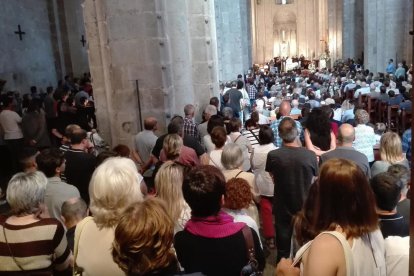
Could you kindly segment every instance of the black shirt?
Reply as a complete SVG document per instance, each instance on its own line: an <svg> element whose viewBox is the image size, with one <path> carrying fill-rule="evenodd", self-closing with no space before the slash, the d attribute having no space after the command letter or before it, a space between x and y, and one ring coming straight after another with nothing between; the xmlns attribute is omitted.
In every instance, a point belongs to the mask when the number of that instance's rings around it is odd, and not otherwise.
<svg viewBox="0 0 414 276"><path fill-rule="evenodd" d="M269 152L267 158L266 166L265 170L274 176L275 183L274 194L274 209L275 213L281 212L285 213L286 211L292 215L296 214L302 207L302 205L307 196L309 188L312 182L313 177L317 175L318 168L317 159L315 153L303 147L291 147L283 146L280 148Z"/></svg>
<svg viewBox="0 0 414 276"><path fill-rule="evenodd" d="M89 194L88 190L89 186L89 182L93 173L95 169L96 163L96 159L94 155L85 152L81 150L70 149L65 152L66 164L65 175L67 183L71 184L78 188L81 196L88 204L89 202Z"/></svg>
<svg viewBox="0 0 414 276"><path fill-rule="evenodd" d="M174 238L174 244L179 262L184 269L186 273L201 272L207 275L218 276L240 276L241 269L246 265L248 261L246 253L246 246L244 236L242 230L230 236L222 238L207 238L194 235L185 230L177 233ZM265 260L262 248L260 246L259 239L255 231L251 229L252 234L255 247L256 258L258 262L258 266L260 270L264 270Z"/></svg>
<svg viewBox="0 0 414 276"><path fill-rule="evenodd" d="M409 225L404 219L404 217L397 212L396 214L390 215L379 215L380 227L381 231L385 240L388 236L399 236L404 237L409 235Z"/></svg>

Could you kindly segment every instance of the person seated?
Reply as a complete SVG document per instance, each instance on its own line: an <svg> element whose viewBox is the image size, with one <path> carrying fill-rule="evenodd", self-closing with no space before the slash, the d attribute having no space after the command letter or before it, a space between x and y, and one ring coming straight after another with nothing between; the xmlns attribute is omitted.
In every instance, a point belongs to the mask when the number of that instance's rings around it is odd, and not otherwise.
<svg viewBox="0 0 414 276"><path fill-rule="evenodd" d="M35 172L15 174L10 181L7 188L7 200L11 208L12 215L8 217L0 216L0 232L3 234L0 243L0 251L3 252L0 257L0 274L7 275L24 272L27 275L52 275L52 269L62 271L69 268L72 254L68 247L64 228L60 222L53 218L42 218L42 213L45 213L44 197L47 184L47 177L41 172L37 171Z"/></svg>
<svg viewBox="0 0 414 276"><path fill-rule="evenodd" d="M380 140L379 152L381 160L375 161L371 168L372 177L381 172L386 172L389 167L394 164L400 164L410 168L408 161L403 154L402 149L402 143L400 138L398 134L394 132L388 132L383 134Z"/></svg>
<svg viewBox="0 0 414 276"><path fill-rule="evenodd" d="M389 236L399 236L404 237L409 235L409 224L407 224L402 215L398 213L397 208L396 208L401 196L402 182L398 178L387 172L379 173L371 179L371 186L376 199L377 211L379 218L381 231L385 239Z"/></svg>
<svg viewBox="0 0 414 276"><path fill-rule="evenodd" d="M410 173L409 169L405 166L400 164L393 164L395 165L391 165L388 169L387 172L393 175L401 181L402 181L401 197L397 205L397 211L403 216L405 220L408 225L410 224L410 200L411 199L407 198L410 187Z"/></svg>
<svg viewBox="0 0 414 276"><path fill-rule="evenodd" d="M223 203L223 197L225 193L225 179L220 170L212 166L204 165L193 169L185 175L183 183L183 192L184 198L192 210L192 217L187 223L184 230L177 233L174 238L174 244L176 251L178 260L186 273L201 272L207 275L216 275L239 276L243 268L248 262L247 247L243 232L246 227L245 223L239 222L234 222L232 217L221 210ZM262 249L256 232L249 227L245 231L249 231L252 235L255 253L255 257L258 263L258 270L263 271L265 261Z"/></svg>
<svg viewBox="0 0 414 276"><path fill-rule="evenodd" d="M398 107L403 100L401 94L396 95L395 91L393 90L389 90L388 93L389 98L387 102L387 103L389 106L398 105Z"/></svg>
<svg viewBox="0 0 414 276"><path fill-rule="evenodd" d="M75 233L76 225L81 221L87 216L89 211L88 207L85 202L82 198L78 197L79 198L71 198L67 200L62 204L61 211L61 218L67 230L66 232L66 236L68 243L68 245L72 252L74 251L74 237Z"/></svg>

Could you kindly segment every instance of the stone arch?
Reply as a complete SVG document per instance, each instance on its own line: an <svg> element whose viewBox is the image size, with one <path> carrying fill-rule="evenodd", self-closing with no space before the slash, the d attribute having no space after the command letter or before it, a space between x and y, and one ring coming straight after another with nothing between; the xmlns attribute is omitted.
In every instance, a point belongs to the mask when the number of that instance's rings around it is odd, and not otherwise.
<svg viewBox="0 0 414 276"><path fill-rule="evenodd" d="M273 22L273 35L274 39L273 46L273 52L274 56L293 56L297 55L297 17L294 11L283 9L278 12L274 15Z"/></svg>

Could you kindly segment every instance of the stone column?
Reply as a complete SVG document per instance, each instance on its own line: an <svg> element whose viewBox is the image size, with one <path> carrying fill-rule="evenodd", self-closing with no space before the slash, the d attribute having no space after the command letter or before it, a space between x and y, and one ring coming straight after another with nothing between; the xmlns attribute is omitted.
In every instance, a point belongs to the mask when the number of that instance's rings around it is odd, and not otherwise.
<svg viewBox="0 0 414 276"><path fill-rule="evenodd" d="M97 109L98 126L104 138L114 145L122 143L132 146L133 135L141 130L141 121L148 116L156 116L162 133L169 119L174 114L183 115L183 106L189 102L201 107L207 104L210 97L218 93L217 76L217 55L215 51L216 43L211 22L214 22L212 0L191 0L169 1L155 0L151 1L143 0L118 1L104 0L98 1L84 0L84 19L88 46L89 60ZM136 80L139 82L140 103L139 107Z"/></svg>
<svg viewBox="0 0 414 276"><path fill-rule="evenodd" d="M342 55L344 59L350 58L357 59L362 57L364 36L364 30L363 26L364 18L363 9L364 11L363 1L357 0L343 0L343 13L342 36L343 45L342 49L343 51Z"/></svg>
<svg viewBox="0 0 414 276"><path fill-rule="evenodd" d="M409 8L412 3L408 0L396 0L392 1L380 0L364 0L364 16L365 20L364 24L365 34L364 38L365 56L365 67L374 72L384 72L389 59L393 58L395 63L399 62L405 59L409 62L411 59L411 53L407 41L413 39L409 36L410 24L407 23L412 21L413 15Z"/></svg>
<svg viewBox="0 0 414 276"><path fill-rule="evenodd" d="M343 21L343 9L342 0L328 0L328 43L332 62L338 59L342 59L342 35L343 27L342 29Z"/></svg>

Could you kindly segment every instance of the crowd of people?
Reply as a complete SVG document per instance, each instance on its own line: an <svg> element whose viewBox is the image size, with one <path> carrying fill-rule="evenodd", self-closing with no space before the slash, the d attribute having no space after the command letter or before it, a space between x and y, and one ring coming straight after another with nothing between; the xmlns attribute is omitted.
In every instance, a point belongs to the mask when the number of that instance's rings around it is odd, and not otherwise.
<svg viewBox="0 0 414 276"><path fill-rule="evenodd" d="M32 92L26 110L12 94L4 95L0 121L4 133L2 149L9 152L10 173L2 175L0 211L0 272L27 272L93 275L259 275L265 268L267 254L274 249L276 253L274 274L279 275L407 275L408 270L410 200L408 195L411 163L411 129L393 133L390 123L378 121L359 100L363 94L411 113L411 69L400 66L397 70L375 75L349 62L338 62L333 69L299 70L278 74L257 70L221 86L220 97L213 97L202 111L202 122L196 123L196 107L190 103L185 105L182 116L176 115L170 120L165 134L158 136L157 119L153 117L144 118L144 129L133 138L133 149L123 144L101 151L94 151L88 132L95 127L92 89L86 75L79 86L67 79L54 93L52 88L45 97ZM37 129L32 133L23 129L26 121L27 128ZM48 116L47 108L51 108L54 117ZM50 95L52 106L47 99Z"/></svg>

